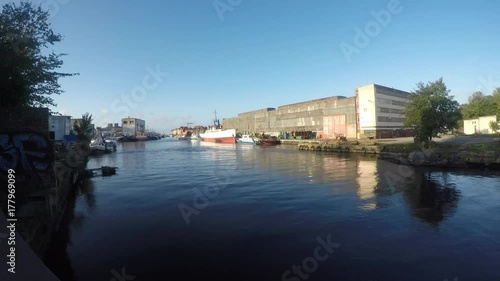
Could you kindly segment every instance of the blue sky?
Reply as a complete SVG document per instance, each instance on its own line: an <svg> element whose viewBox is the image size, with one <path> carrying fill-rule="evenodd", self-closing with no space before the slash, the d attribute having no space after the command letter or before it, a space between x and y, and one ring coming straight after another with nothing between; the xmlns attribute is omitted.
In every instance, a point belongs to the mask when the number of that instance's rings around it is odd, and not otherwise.
<svg viewBox="0 0 500 281"><path fill-rule="evenodd" d="M211 124L213 111L217 110L220 119L234 116L243 112L336 95L352 96L356 87L374 83L409 91L415 89L415 83L433 81L442 77L456 99L463 104L475 89L490 94L494 87L500 87L500 43L498 14L500 1L459 1L393 0L349 1L247 0L151 1L43 0L43 6L52 12L51 22L53 30L65 36L62 42L53 47L56 52L68 53L62 71L81 73L77 76L61 79L61 84L66 93L56 97L57 110L75 117L87 112L94 115L96 125L117 121L126 116L145 118L147 127L164 131L192 122L202 125ZM350 46L351 55L346 55L341 46ZM155 79L149 72L160 69Z"/></svg>

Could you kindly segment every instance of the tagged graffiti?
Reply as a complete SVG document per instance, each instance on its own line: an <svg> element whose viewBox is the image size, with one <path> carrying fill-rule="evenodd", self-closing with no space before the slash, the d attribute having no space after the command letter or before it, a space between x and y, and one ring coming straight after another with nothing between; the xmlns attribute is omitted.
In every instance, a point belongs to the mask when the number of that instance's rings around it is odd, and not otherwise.
<svg viewBox="0 0 500 281"><path fill-rule="evenodd" d="M32 178L38 178L36 172L42 172L46 171L54 160L54 155L47 137L41 134L35 133L0 133L0 170L5 173L10 169L14 169L17 174L23 174L27 177Z"/></svg>

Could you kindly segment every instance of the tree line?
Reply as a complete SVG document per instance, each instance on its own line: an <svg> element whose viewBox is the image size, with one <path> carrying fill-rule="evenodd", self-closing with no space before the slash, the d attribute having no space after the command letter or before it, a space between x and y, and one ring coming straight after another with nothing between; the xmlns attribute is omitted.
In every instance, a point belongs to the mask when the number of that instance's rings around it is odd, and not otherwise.
<svg viewBox="0 0 500 281"><path fill-rule="evenodd" d="M456 129L463 128L463 120L474 119L484 116L497 115L497 121L500 117L500 88L495 89L491 95L485 95L479 91L474 92L469 98L467 103L460 105L450 93L442 78L435 81L425 84L421 82L417 84L417 88L409 96L409 102L402 112L405 116L404 126L408 128L414 129L416 141L428 145L437 134L444 131L451 131ZM489 127L494 131L499 131L499 126L497 122L491 122Z"/></svg>

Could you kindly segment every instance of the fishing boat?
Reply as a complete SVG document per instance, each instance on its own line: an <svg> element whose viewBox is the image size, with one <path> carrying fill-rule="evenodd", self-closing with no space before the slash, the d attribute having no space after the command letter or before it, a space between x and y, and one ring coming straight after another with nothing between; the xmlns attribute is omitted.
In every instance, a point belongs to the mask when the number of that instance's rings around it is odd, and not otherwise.
<svg viewBox="0 0 500 281"><path fill-rule="evenodd" d="M225 143L236 143L236 130L234 129L223 129L218 119L217 118L216 111L215 113L214 126L209 127L205 132L206 133L201 133L200 136L201 140L206 142Z"/></svg>
<svg viewBox="0 0 500 281"><path fill-rule="evenodd" d="M113 147L113 144L109 143L106 142L103 138L101 134L96 135L93 139L92 139L89 146L90 148L90 155L98 155L113 152L111 151L115 150L116 146Z"/></svg>
<svg viewBox="0 0 500 281"><path fill-rule="evenodd" d="M258 145L267 146L272 146L276 145L281 144L281 141L276 137L270 137L258 141L257 143Z"/></svg>
<svg viewBox="0 0 500 281"><path fill-rule="evenodd" d="M239 143L246 144L256 144L256 141L252 135L250 135L244 134L246 135L243 135L239 138L237 138L237 142Z"/></svg>

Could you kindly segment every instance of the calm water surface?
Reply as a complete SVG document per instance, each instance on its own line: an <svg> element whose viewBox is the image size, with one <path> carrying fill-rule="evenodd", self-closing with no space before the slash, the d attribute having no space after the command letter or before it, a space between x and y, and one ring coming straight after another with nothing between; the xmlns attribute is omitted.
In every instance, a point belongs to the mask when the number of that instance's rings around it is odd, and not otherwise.
<svg viewBox="0 0 500 281"><path fill-rule="evenodd" d="M452 280L500 280L500 175L492 172L450 170L438 171L392 164L369 156L327 154L299 151L290 146L260 147L162 140L140 143L123 143L116 153L91 159L88 168L110 165L119 167L117 175L105 178L97 177L83 183L76 194L75 203L70 205L63 224L44 262L62 279L71 281L122 280L356 280L364 281L401 280L435 281Z"/></svg>

